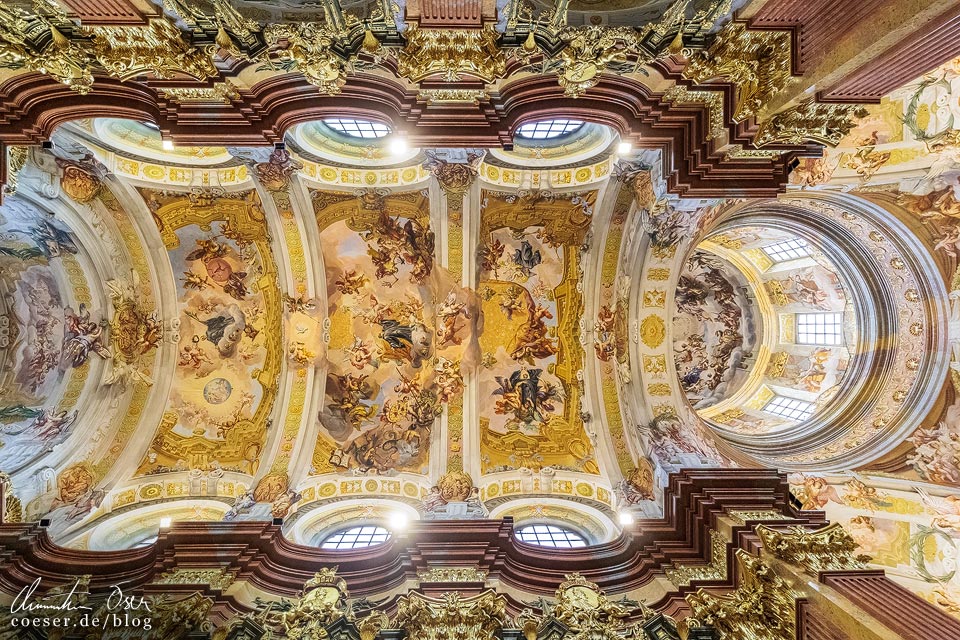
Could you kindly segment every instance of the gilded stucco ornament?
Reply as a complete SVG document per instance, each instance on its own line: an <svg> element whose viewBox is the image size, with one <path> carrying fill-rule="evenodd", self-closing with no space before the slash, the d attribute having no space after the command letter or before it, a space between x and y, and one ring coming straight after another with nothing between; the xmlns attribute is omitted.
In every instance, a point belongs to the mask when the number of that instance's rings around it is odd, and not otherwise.
<svg viewBox="0 0 960 640"><path fill-rule="evenodd" d="M26 164L28 157L28 146L8 146L6 150L7 156L7 180L6 184L3 188L3 193L7 195L12 195L17 191L18 177L20 172Z"/></svg>
<svg viewBox="0 0 960 640"><path fill-rule="evenodd" d="M775 529L762 524L757 526L756 531L763 543L764 550L779 559L789 563L798 565L815 574L821 571L832 571L864 569L870 557L863 555L854 555L858 545L839 523L834 522L818 530L809 531L799 526L791 526L785 530Z"/></svg>
<svg viewBox="0 0 960 640"><path fill-rule="evenodd" d="M736 104L732 120L739 123L751 117L760 118L766 105L772 97L785 88L791 80L791 37L788 31L751 31L741 22L729 22L719 33L709 49L688 53L689 61L683 72L685 78L701 84L720 79L731 82L737 86Z"/></svg>
<svg viewBox="0 0 960 640"><path fill-rule="evenodd" d="M78 27L62 14L27 13L22 9L0 7L0 66L23 68L49 75L83 95L90 91L94 82L93 71L100 68L109 75L123 80L148 71L161 78L171 77L175 73L185 73L203 81L217 73L208 53L190 45L182 32L166 19L153 19L143 26L112 26Z"/></svg>
<svg viewBox="0 0 960 640"><path fill-rule="evenodd" d="M559 54L560 66L558 73L558 80L567 97L580 97L590 88L596 86L604 69L612 62L625 62L630 51L635 49L638 39L637 31L628 27L619 27L609 28L596 26L568 27L560 32L560 38L568 44Z"/></svg>
<svg viewBox="0 0 960 640"><path fill-rule="evenodd" d="M410 640L455 640L461 638L469 638L477 640L493 640L498 631L506 625L506 598L489 589L474 596L465 598L458 592L446 592L442 598L432 598L413 592L399 598L396 615L390 627L405 629Z"/></svg>
<svg viewBox="0 0 960 640"><path fill-rule="evenodd" d="M178 73L185 73L197 79L204 80L218 73L208 53L188 45L179 29L165 19L156 19L141 27L98 26L90 28L87 33L92 36L92 53L103 68L112 76L123 80L148 71L160 78L169 78Z"/></svg>
<svg viewBox="0 0 960 640"><path fill-rule="evenodd" d="M0 515L0 524L18 523L23 521L23 511L22 504L19 498L14 494L12 481L8 474L0 471L0 494L2 494L4 501Z"/></svg>
<svg viewBox="0 0 960 640"><path fill-rule="evenodd" d="M732 639L749 638L755 640L796 640L796 594L783 579L777 576L769 566L760 559L741 549L735 554L740 577L738 589L728 594L716 596L702 589L685 597L691 611L691 617L701 624L693 625L688 622L688 626L699 626L703 624L716 628L720 633L720 637Z"/></svg>
<svg viewBox="0 0 960 640"><path fill-rule="evenodd" d="M434 175L447 197L448 205L451 212L461 213L464 197L478 176L478 166L482 160L483 154L467 153L467 162L450 162L443 159L431 152L426 152L427 158L423 166Z"/></svg>
<svg viewBox="0 0 960 640"><path fill-rule="evenodd" d="M759 129L754 139L754 143L758 148L771 144L800 144L810 141L835 147L854 127L854 121L867 115L866 109L860 105L833 103L818 103L811 99L785 111L779 112L760 122Z"/></svg>
<svg viewBox="0 0 960 640"><path fill-rule="evenodd" d="M406 45L397 54L399 75L417 83L432 75L439 75L447 82L459 82L464 75L476 77L486 82L491 82L505 76L507 56L497 43L499 35L494 25L487 25L479 30L448 30L420 29L412 25L405 32Z"/></svg>
<svg viewBox="0 0 960 640"><path fill-rule="evenodd" d="M153 380L141 367L141 361L144 356L157 348L163 336L163 328L155 311L145 309L140 302L138 276L134 270L132 281L121 281L111 280L106 283L115 311L110 322L111 338L110 344L112 369L105 380L106 384L120 383L125 384L132 379L152 386Z"/></svg>
<svg viewBox="0 0 960 640"><path fill-rule="evenodd" d="M29 13L21 9L0 4L0 67L13 68L22 68L48 75L84 96L89 92L93 84L90 53L86 47L70 40L45 16Z"/></svg>
<svg viewBox="0 0 960 640"><path fill-rule="evenodd" d="M304 22L305 23L270 24L263 31L264 40L271 46L279 46L285 42L287 47L276 52L281 61L292 64L302 73L308 82L318 87L321 93L329 95L340 94L342 86L346 83L346 61L330 49L337 40L337 33L323 24Z"/></svg>
<svg viewBox="0 0 960 640"><path fill-rule="evenodd" d="M345 580L336 574L337 567L328 567L321 570L305 583L300 597L292 607L285 611L269 612L266 620L277 627L282 628L287 638L291 640L324 640L327 636L326 626L344 616L349 617L350 610L347 604L348 593Z"/></svg>
<svg viewBox="0 0 960 640"><path fill-rule="evenodd" d="M437 482L437 486L440 490L440 494L447 502L454 501L466 501L471 495L474 485L470 475L462 471L452 471L441 477Z"/></svg>
<svg viewBox="0 0 960 640"><path fill-rule="evenodd" d="M633 607L609 600L597 584L587 580L579 573L567 574L556 592L556 602L551 612L552 617L570 629L570 637L576 640L612 640L619 637L625 626L625 622L630 616Z"/></svg>

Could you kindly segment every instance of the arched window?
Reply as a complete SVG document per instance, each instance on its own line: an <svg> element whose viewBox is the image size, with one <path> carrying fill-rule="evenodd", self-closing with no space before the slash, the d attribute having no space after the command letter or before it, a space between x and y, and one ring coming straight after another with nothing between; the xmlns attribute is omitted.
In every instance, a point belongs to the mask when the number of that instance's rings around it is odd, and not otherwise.
<svg viewBox="0 0 960 640"><path fill-rule="evenodd" d="M381 123L363 120L344 118L329 118L322 121L330 128L340 133L350 137L368 139L375 139L382 138L389 134L392 130L386 125Z"/></svg>
<svg viewBox="0 0 960 640"><path fill-rule="evenodd" d="M534 524L522 527L515 532L516 538L523 542L547 547L568 548L586 547L587 543L583 536L567 528L548 524Z"/></svg>
<svg viewBox="0 0 960 640"><path fill-rule="evenodd" d="M517 129L517 135L522 138L533 140L541 140L557 138L563 136L576 132L584 125L584 121L568 119L555 119L535 122L522 125Z"/></svg>
<svg viewBox="0 0 960 640"><path fill-rule="evenodd" d="M335 532L324 539L320 546L324 549L340 550L370 547L386 542L390 536L390 532L380 526L372 525L365 525Z"/></svg>

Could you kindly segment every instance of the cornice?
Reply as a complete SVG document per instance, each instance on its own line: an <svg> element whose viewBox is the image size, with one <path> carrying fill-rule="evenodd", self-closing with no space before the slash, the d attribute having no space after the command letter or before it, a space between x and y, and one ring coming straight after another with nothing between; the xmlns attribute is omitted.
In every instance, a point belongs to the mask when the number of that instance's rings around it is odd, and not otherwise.
<svg viewBox="0 0 960 640"><path fill-rule="evenodd" d="M0 525L0 590L13 595L37 577L61 580L66 566L72 574L92 574L91 587L95 589L120 583L139 589L164 572L179 568L221 566L258 589L284 596L295 595L320 568L336 565L354 597L384 593L432 566L467 566L487 570L491 577L522 592L551 594L567 574L578 571L610 593L624 593L650 582L670 564L707 564L710 559L710 529L717 527L717 518L732 511L772 512L780 514L777 524L822 525L822 512L797 512L790 505L786 476L771 470L686 470L672 475L665 491L664 518L639 521L630 532L607 544L562 552L519 543L512 537L512 519L495 520L415 522L385 545L356 551L327 551L294 543L284 538L280 526L265 522L181 522L161 531L156 544L141 549L105 552L72 550L55 545L39 525ZM747 529L746 522L734 530Z"/></svg>
<svg viewBox="0 0 960 640"><path fill-rule="evenodd" d="M775 160L729 160L711 137L709 106L695 103L676 104L629 77L605 77L582 98L568 98L552 77L533 76L510 82L479 105L428 105L399 82L363 73L351 76L339 95L323 96L301 76L292 74L271 77L243 90L231 104L177 103L163 96L160 86L98 77L92 91L81 97L66 86L40 74L22 74L0 84L0 144L37 144L49 138L56 126L79 118L112 117L154 121L171 140L182 145L268 145L281 141L284 132L294 125L334 114L383 120L409 135L411 144L422 147L439 146L493 147L510 141L514 129L525 121L559 115L578 117L610 126L638 147L662 151L669 190L684 197L722 197L731 195L769 197L784 190L791 161L796 157L820 155L819 147L812 145L782 148L783 153ZM726 121L730 143L749 144L751 131Z"/></svg>

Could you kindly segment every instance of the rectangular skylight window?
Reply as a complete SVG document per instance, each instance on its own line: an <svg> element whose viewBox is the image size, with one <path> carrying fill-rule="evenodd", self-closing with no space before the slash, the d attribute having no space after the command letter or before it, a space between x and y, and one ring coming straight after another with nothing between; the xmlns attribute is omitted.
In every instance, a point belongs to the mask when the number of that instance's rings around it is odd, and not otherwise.
<svg viewBox="0 0 960 640"><path fill-rule="evenodd" d="M809 256L810 252L807 243L801 239L791 239L763 247L763 251L775 262L783 262Z"/></svg>
<svg viewBox="0 0 960 640"><path fill-rule="evenodd" d="M814 404L785 396L776 396L762 409L766 412L793 420L800 421L809 418L814 413Z"/></svg>
<svg viewBox="0 0 960 640"><path fill-rule="evenodd" d="M796 313L797 344L813 345L834 346L843 344L842 313Z"/></svg>

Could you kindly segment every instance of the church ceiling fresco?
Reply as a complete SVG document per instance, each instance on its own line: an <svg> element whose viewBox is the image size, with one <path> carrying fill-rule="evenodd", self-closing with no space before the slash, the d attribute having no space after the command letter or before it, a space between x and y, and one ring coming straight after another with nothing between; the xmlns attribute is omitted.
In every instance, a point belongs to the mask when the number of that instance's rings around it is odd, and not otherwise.
<svg viewBox="0 0 960 640"><path fill-rule="evenodd" d="M214 194L172 194L145 189L143 196L158 227L176 279L180 338L176 372L168 408L137 473L148 474L199 469L206 471L217 468L248 474L256 473L263 449L268 416L275 398L283 346L280 339L281 303L274 258L269 245L262 207L254 191L215 198Z"/></svg>
<svg viewBox="0 0 960 640"><path fill-rule="evenodd" d="M479 297L483 300L484 330L479 339L481 348L480 395L483 409L480 417L482 470L486 473L547 466L599 473L583 424L581 413L581 381L576 378L584 356L577 335L583 311L580 250L589 230L597 193L592 192L546 197L540 194L521 195L484 191L481 196Z"/></svg>
<svg viewBox="0 0 960 640"><path fill-rule="evenodd" d="M105 353L105 330L100 321L100 309L93 309L83 270L77 262L78 247L73 232L62 223L26 206L6 208L0 216L0 319L3 348L0 352L0 436L0 467L9 473L21 469L66 439L75 424L78 414L74 406L90 368L88 361Z"/></svg>
<svg viewBox="0 0 960 640"><path fill-rule="evenodd" d="M756 306L750 302L745 291L746 283L736 270L715 256L697 250L688 260L680 277L675 298L678 313L675 320L674 328L679 339L674 344L675 360L683 389L694 407L710 406L722 398L732 394L744 384L746 376L745 358L751 357L757 345L760 329Z"/></svg>
<svg viewBox="0 0 960 640"><path fill-rule="evenodd" d="M470 342L472 319L466 296L434 270L435 233L431 227L428 195L419 191L396 193L368 189L357 194L341 192L316 191L311 194L320 234L326 280L329 333L325 403L318 416L323 430L337 445L325 462L337 470L382 473L402 471L426 474L434 423L443 404L463 391L461 364L464 348Z"/></svg>
<svg viewBox="0 0 960 640"><path fill-rule="evenodd" d="M109 455L106 446L58 465L40 496L24 492L34 515L53 514L57 537L83 547L106 518L171 501L215 499L224 510L204 508L202 517L230 521L278 517L339 523L338 502L391 501L426 519L444 518L460 502L469 518L501 513L566 521L598 536L615 536L614 509L654 518L666 474L681 467L747 464L714 442L714 429L761 436L780 426L756 406L722 404L750 386L823 396L841 382L850 353L794 344L781 317L804 311L846 311L851 301L834 268L818 254L785 268L761 259L761 248L786 236L762 227L709 231L742 201L682 200L667 196L653 156L631 164L613 155L587 158L582 165L529 170L500 157L488 163L469 150L431 150L397 166L333 166L318 153L231 149L234 164L213 167L169 165L152 145L134 159L96 149L101 161L76 155L50 168L72 206L137 221L139 231L122 236L150 257L150 269L104 290L82 309L60 267L83 248L58 216L38 215L75 243L78 252L26 257L19 269L50 269L49 305L65 328L67 307L75 311L85 347L63 361L65 332L52 334L61 363L25 406L63 411L58 397L69 376L95 365L108 377L119 352L133 364L127 382L132 405L160 408L117 431L122 455ZM122 546L154 525L145 511L115 543ZM22 193L33 195L41 182L32 163L21 180ZM36 245L26 234L7 233L2 246ZM162 305L135 293L156 279ZM947 470L909 477L956 482ZM88 122L75 137L93 146ZM297 533L313 541L320 532L303 525ZM30 300L13 286L20 308ZM776 337L761 367L759 354Z"/></svg>

